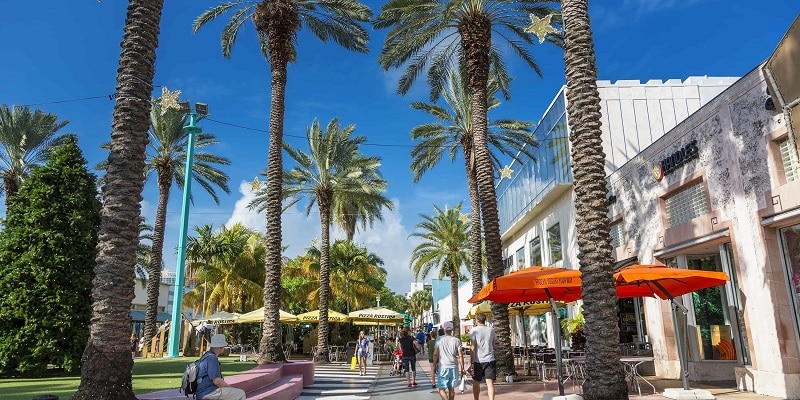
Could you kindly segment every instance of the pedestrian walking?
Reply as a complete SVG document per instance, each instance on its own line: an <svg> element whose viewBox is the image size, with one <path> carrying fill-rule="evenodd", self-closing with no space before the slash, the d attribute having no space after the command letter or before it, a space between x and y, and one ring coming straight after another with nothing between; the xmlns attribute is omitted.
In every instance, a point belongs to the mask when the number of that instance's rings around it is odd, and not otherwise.
<svg viewBox="0 0 800 400"><path fill-rule="evenodd" d="M416 354L422 350L415 337L411 335L410 328L406 327L402 331L402 335L399 339L400 346L402 351L402 355L403 367L406 373L407 383L407 387L411 388L418 385L416 378Z"/></svg>
<svg viewBox="0 0 800 400"><path fill-rule="evenodd" d="M452 336L453 327L446 327L444 336L431 341L435 342L434 354L433 373L437 374L437 383L438 391L442 400L454 400L456 387L464 371L464 359L461 347L461 340Z"/></svg>
<svg viewBox="0 0 800 400"><path fill-rule="evenodd" d="M431 367L432 388L436 390L436 381L437 371L435 367L434 359L434 355L435 347L437 339L437 331L430 331L430 339L427 343L427 350L429 363Z"/></svg>
<svg viewBox="0 0 800 400"><path fill-rule="evenodd" d="M363 330L359 332L359 337L356 343L357 347L356 350L356 355L358 360L358 364L359 372L360 376L366 376L366 371L368 351L369 339L367 339Z"/></svg>
<svg viewBox="0 0 800 400"><path fill-rule="evenodd" d="M494 382L496 378L496 364L494 351L497 340L496 334L493 328L486 326L486 315L480 312L476 316L476 325L470 333L473 376L473 394L474 400L479 400L480 392L480 383L485 379L489 400L495 400L495 393Z"/></svg>

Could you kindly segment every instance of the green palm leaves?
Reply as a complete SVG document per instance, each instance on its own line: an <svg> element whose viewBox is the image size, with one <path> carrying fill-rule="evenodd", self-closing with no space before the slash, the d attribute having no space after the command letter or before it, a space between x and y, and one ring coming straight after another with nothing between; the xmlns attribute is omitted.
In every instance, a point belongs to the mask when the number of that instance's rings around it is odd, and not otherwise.
<svg viewBox="0 0 800 400"><path fill-rule="evenodd" d="M398 68L405 69L398 83L398 93L405 95L419 75L426 71L432 101L438 98L445 84L447 73L466 56L463 46L464 35L469 33L465 27L478 21L487 26L488 37L481 38L492 69L498 78L498 83L505 96L509 96L509 80L501 50L500 42L507 46L540 76L541 71L526 46L534 44L535 37L523 29L530 23L529 15L544 16L553 14L554 10L544 4L543 0L459 0L453 1L431 0L390 0L382 6L380 14L374 24L376 28L389 28L379 60L383 69ZM548 35L546 40L558 44L562 43L560 36ZM499 40L493 41L491 35L495 35Z"/></svg>
<svg viewBox="0 0 800 400"><path fill-rule="evenodd" d="M222 31L221 42L223 56L228 58L242 26L248 20L253 22L261 45L261 51L270 64L271 83L267 186L269 190L264 198L267 224L267 258L265 264L267 271L264 287L265 319L263 327L265 332L260 343L261 362L277 362L284 361L279 323L279 316L281 261L281 211L283 174L282 157L285 104L285 94L287 82L287 64L297 59L296 41L298 32L304 26L322 41L332 40L346 49L367 53L368 32L363 26L371 17L371 9L354 0L239 0L224 2L200 15L195 21L193 27L195 32L203 26L228 11L234 14Z"/></svg>
<svg viewBox="0 0 800 400"><path fill-rule="evenodd" d="M0 153L0 173L3 179L3 184L0 189L6 196L6 203L9 204L9 198L15 194L22 182L30 173L33 167L40 165L47 161L50 154L61 139L56 133L70 122L68 121L59 121L57 115L48 113L38 109L32 112L29 107L14 106L10 108L4 104L0 106L0 145L2 149Z"/></svg>
<svg viewBox="0 0 800 400"><path fill-rule="evenodd" d="M425 112L438 121L422 125L411 129L411 138L417 142L411 153L412 159L411 166L415 183L421 179L422 175L434 168L445 154L454 162L459 148L463 150L468 170L474 170L474 155L472 118L470 94L467 85L466 77L461 70L457 69L452 71L447 80L447 84L442 93L443 98L450 109L434 104L419 102L412 102L412 108ZM539 145L532 133L533 122L510 119L498 119L488 123L488 139L494 150L491 155L496 169L502 166L497 155L502 154L515 158L519 152L535 160L534 148ZM496 109L501 103L496 94L500 88L497 80L493 79L489 81L488 91L489 95L488 110Z"/></svg>
<svg viewBox="0 0 800 400"><path fill-rule="evenodd" d="M283 172L282 194L286 202L283 209L291 207L304 199L308 200L305 209L307 215L316 206L319 211L321 226L321 241L319 261L319 276L320 280L319 295L320 323L318 327L318 346L317 361L327 360L328 327L327 314L329 303L331 274L330 255L330 228L333 205L345 202L353 204L391 204L383 195L388 184L379 174L380 158L366 156L360 153L358 146L366 140L363 136L354 136L355 125L342 127L337 119L332 119L324 129L316 119L306 131L309 153L296 149L287 144L283 147L297 165L290 170ZM261 211L270 205L269 197L272 193L266 187L258 190L251 206Z"/></svg>
<svg viewBox="0 0 800 400"><path fill-rule="evenodd" d="M416 225L416 231L411 236L421 238L422 242L413 249L411 257L411 268L416 278L426 278L432 270L438 270L438 278L456 277L456 282L462 278L462 266L467 264L470 255L469 248L469 240L470 222L461 219L461 203L455 207L442 209L434 206L436 214L431 216L420 213L421 222Z"/></svg>
<svg viewBox="0 0 800 400"><path fill-rule="evenodd" d="M223 28L220 41L223 57L229 58L241 28L248 21L253 21L262 43L262 49L265 56L269 55L268 47L270 42L270 36L277 36L272 40L285 36L289 36L290 61L294 61L296 57L294 38L299 30L305 27L323 42L331 40L347 49L364 53L368 51L368 33L361 24L368 22L372 14L368 7L356 1L346 0L250 1L242 0L222 3L206 11L196 18L193 24L193 29L195 33L205 25L223 14L232 13L229 21Z"/></svg>
<svg viewBox="0 0 800 400"><path fill-rule="evenodd" d="M463 279L462 266L467 265L470 258L470 221L461 218L461 203L455 207L442 209L434 206L436 214L432 216L420 214L422 221L416 225L416 232L411 235L422 239L422 243L416 246L412 252L410 266L416 278L426 278L432 270L438 270L438 279L449 277L451 284L451 299L454 330L455 334L460 334L458 290L458 282Z"/></svg>
<svg viewBox="0 0 800 400"><path fill-rule="evenodd" d="M183 129L187 121L187 116L179 111L170 109L163 114L157 100L153 106L151 113L151 128L148 133L150 138L148 146L146 172L148 176L155 173L160 184L163 180L173 182L181 189L185 186L184 178L187 154L188 135ZM193 156L192 171L192 178L211 196L215 203L220 204L215 188L220 188L226 193L230 193L228 182L229 177L216 166L230 165L230 160L212 153L198 149L204 149L219 143L214 134L205 132L201 132L195 136L195 152Z"/></svg>
<svg viewBox="0 0 800 400"><path fill-rule="evenodd" d="M265 271L262 267L265 259L264 236L238 223L229 228L223 226L216 232L209 225L196 229L198 235L191 238L187 251L190 256L192 273L196 286L186 294L186 302L208 313L212 310L237 311L251 310L261 307L264 277Z"/></svg>

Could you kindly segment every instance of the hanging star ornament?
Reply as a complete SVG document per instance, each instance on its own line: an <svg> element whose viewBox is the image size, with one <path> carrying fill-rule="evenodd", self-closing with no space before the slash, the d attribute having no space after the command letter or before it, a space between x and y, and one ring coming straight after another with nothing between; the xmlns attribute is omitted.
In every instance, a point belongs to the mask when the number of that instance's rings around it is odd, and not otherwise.
<svg viewBox="0 0 800 400"><path fill-rule="evenodd" d="M163 115L170 109L180 109L178 102L181 91L177 90L171 93L166 86L162 86L162 94L160 99L161 113Z"/></svg>
<svg viewBox="0 0 800 400"><path fill-rule="evenodd" d="M252 182L250 182L251 191L259 191L262 187L262 182L256 176Z"/></svg>
<svg viewBox="0 0 800 400"><path fill-rule="evenodd" d="M510 178L514 171L510 167L508 164L501 169L499 171L500 175L500 179L507 178L511 179Z"/></svg>
<svg viewBox="0 0 800 400"><path fill-rule="evenodd" d="M530 20L531 18L531 23L528 27L524 29L525 32L533 34L539 38L540 44L543 43L548 33L549 34L558 34L561 32L559 30L553 27L551 21L554 14L550 14L542 18L538 18L533 14L529 14Z"/></svg>
<svg viewBox="0 0 800 400"><path fill-rule="evenodd" d="M461 214L459 218L462 223L467 223L470 219L470 215L468 214Z"/></svg>

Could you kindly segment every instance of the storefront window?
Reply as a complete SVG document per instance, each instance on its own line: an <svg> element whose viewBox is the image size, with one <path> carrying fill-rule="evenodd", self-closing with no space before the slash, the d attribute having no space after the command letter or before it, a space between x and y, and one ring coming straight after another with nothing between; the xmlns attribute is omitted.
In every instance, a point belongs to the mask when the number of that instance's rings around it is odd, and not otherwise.
<svg viewBox="0 0 800 400"><path fill-rule="evenodd" d="M539 235L529 242L531 261L531 266L542 266L542 260L541 245Z"/></svg>
<svg viewBox="0 0 800 400"><path fill-rule="evenodd" d="M516 251L517 270L523 269L527 267L525 257L524 247L521 248Z"/></svg>
<svg viewBox="0 0 800 400"><path fill-rule="evenodd" d="M562 245L560 229L560 224L556 224L548 229L548 242L550 253L550 264L555 264L563 259L562 249Z"/></svg>
<svg viewBox="0 0 800 400"><path fill-rule="evenodd" d="M800 225L797 225L780 230L784 257L790 284L790 291L793 301L794 312L796 323L800 326Z"/></svg>
<svg viewBox="0 0 800 400"><path fill-rule="evenodd" d="M728 313L728 304L724 285L696 291L692 293L693 307L701 359L708 360L736 360L736 355ZM723 271L719 254L709 254L696 256L687 256L687 262L689 269L713 271Z"/></svg>

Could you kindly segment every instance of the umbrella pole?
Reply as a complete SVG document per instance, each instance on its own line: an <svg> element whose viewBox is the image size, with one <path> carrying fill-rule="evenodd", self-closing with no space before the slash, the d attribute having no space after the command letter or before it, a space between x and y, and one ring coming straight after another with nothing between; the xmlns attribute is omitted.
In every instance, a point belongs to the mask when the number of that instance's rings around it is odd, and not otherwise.
<svg viewBox="0 0 800 400"><path fill-rule="evenodd" d="M526 315L525 317L524 312L521 312L523 330L523 334L525 350L525 360L527 372L527 376L531 376L531 372L529 356L528 344L527 335L528 335L525 323Z"/></svg>
<svg viewBox="0 0 800 400"><path fill-rule="evenodd" d="M559 396L564 396L564 388L562 380L562 360L561 333L558 309L555 302L549 292L549 290L546 290L550 301L553 314L556 358L556 363L558 384Z"/></svg>
<svg viewBox="0 0 800 400"><path fill-rule="evenodd" d="M680 373L684 390L689 390L688 369L688 354L686 354L685 331L685 324L680 324L678 315L679 311L685 315L688 311L685 306L677 302L673 299L670 299L673 322L676 332L676 342L681 372Z"/></svg>

